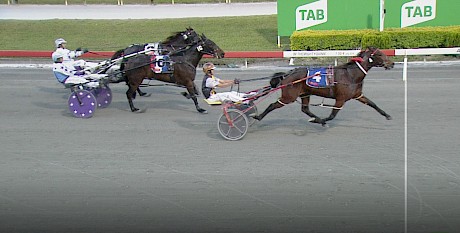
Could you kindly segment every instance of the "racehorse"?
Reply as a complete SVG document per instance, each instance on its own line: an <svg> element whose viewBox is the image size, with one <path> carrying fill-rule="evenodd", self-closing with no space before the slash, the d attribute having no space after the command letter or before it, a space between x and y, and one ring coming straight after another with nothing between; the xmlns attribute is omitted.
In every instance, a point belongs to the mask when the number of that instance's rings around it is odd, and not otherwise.
<svg viewBox="0 0 460 233"><path fill-rule="evenodd" d="M164 42L160 42L160 46L163 53L172 52L179 49L183 48L188 45L199 39L199 36L193 28L189 27L184 31L177 32L167 38ZM117 59L127 55L133 54L139 52L144 51L148 45L148 43L144 44L133 44L126 48L118 50L112 55L111 60ZM150 96L150 94L142 92L138 87L137 91L140 96ZM122 62L120 65L120 70L123 70L124 63Z"/></svg>
<svg viewBox="0 0 460 233"><path fill-rule="evenodd" d="M287 73L277 73L270 81L271 87L274 88L280 85L284 85L282 89L281 97L275 102L269 105L265 111L259 115L253 117L260 121L270 112L287 104L294 102L299 96L301 99L301 111L311 117L310 121L314 123L325 125L327 121L334 119L337 114L342 108L346 101L351 99L355 99L373 108L382 115L386 117L387 120L391 120L391 116L378 107L375 103L362 94L363 83L368 71L373 67L383 67L387 69L393 68L394 64L383 52L378 49L373 47L369 47L365 51L361 51L356 58L351 59L348 63L334 67L333 72L334 84L325 88L318 88L308 86L305 80L308 75L306 68L296 68ZM332 107L332 111L328 118L322 119L312 113L309 109L309 103L311 95L319 96L327 98L335 99L335 103Z"/></svg>
<svg viewBox="0 0 460 233"><path fill-rule="evenodd" d="M223 58L225 53L211 40L202 35L199 40L193 42L190 46L185 49L177 51L170 55L170 57L173 62L173 73L171 74L153 72L150 67L150 56L146 55L140 55L135 57L129 58L125 65L124 70L129 88L126 93L130 107L132 112L139 112L140 110L134 107L133 100L136 94L136 91L145 78L159 80L164 82L173 83L186 88L188 92L184 96L192 99L198 112L203 113L207 113L207 111L199 107L196 95L199 94L195 85L194 81L196 74L196 68L203 55L206 54L211 55L216 58Z"/></svg>
<svg viewBox="0 0 460 233"><path fill-rule="evenodd" d="M199 39L199 35L195 32L193 28L189 27L184 31L177 32L167 38L164 42L160 42L160 45L164 51L171 52L180 49L190 44ZM115 59L131 54L145 50L145 47L149 44L147 43L145 44L133 44L126 48L118 50L112 55L111 60Z"/></svg>

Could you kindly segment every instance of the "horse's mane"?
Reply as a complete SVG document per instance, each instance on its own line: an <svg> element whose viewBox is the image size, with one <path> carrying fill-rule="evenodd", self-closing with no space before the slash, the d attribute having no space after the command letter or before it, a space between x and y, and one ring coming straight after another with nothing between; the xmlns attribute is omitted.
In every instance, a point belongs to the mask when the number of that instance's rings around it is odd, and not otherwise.
<svg viewBox="0 0 460 233"><path fill-rule="evenodd" d="M293 78L289 81L292 81L305 77L304 75L298 76L293 76L293 74L301 72L306 72L306 69L301 67L297 68L296 68L287 72L277 72L272 75L270 80L270 84L271 88L275 88L280 85L283 80L285 80L285 78L289 77Z"/></svg>
<svg viewBox="0 0 460 233"><path fill-rule="evenodd" d="M333 68L340 69L346 69L351 67L349 66L354 66L356 60L352 59L351 59L346 63L342 64L335 67ZM362 58L364 57L364 53L367 51L365 50L361 51L360 51L355 58Z"/></svg>
<svg viewBox="0 0 460 233"><path fill-rule="evenodd" d="M172 35L166 38L166 40L162 43L166 44L171 43L171 41L180 36L182 36L182 33L184 32L178 31L180 32L176 32Z"/></svg>
<svg viewBox="0 0 460 233"><path fill-rule="evenodd" d="M335 68L334 66L334 69L346 69L351 67L349 66L353 66L355 63L356 62L351 60L346 63L339 65L338 64Z"/></svg>

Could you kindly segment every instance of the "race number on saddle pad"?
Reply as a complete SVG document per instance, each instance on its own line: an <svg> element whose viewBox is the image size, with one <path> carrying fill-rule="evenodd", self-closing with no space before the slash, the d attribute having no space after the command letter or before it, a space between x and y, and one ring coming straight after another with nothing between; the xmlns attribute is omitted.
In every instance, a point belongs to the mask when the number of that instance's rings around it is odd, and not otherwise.
<svg viewBox="0 0 460 233"><path fill-rule="evenodd" d="M151 70L155 73L171 73L173 72L173 68L171 65L171 61L169 56L167 55L153 55L151 56L150 57L151 62L150 66Z"/></svg>
<svg viewBox="0 0 460 233"><path fill-rule="evenodd" d="M313 68L307 68L307 76L313 76L306 80L306 84L311 87L318 88L323 88L328 87L333 84L333 81L331 81L332 77L332 72L331 68L317 68L311 69Z"/></svg>

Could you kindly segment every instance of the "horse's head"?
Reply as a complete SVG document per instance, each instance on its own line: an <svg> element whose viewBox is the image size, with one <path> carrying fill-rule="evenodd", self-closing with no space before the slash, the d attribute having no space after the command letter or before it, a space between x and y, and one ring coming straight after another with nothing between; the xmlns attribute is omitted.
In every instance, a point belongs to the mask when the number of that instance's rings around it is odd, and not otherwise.
<svg viewBox="0 0 460 233"><path fill-rule="evenodd" d="M193 28L189 27L185 29L185 31L181 33L182 37L186 43L190 44L195 42L195 41L199 40L200 37L199 36Z"/></svg>
<svg viewBox="0 0 460 233"><path fill-rule="evenodd" d="M199 35L195 32L193 28L189 27L184 31L177 32L167 38L163 43L164 44L174 46L186 46L195 42L199 40L200 39Z"/></svg>
<svg viewBox="0 0 460 233"><path fill-rule="evenodd" d="M364 59L362 60L367 60L371 68L372 67L383 67L386 69L390 69L394 67L394 62L389 59L387 55L377 48L373 47L367 47L369 48L364 51L361 52L357 55L362 58Z"/></svg>
<svg viewBox="0 0 460 233"><path fill-rule="evenodd" d="M200 44L197 49L201 52L201 53L210 55L216 58L224 58L225 52L211 40L207 38L204 34L202 34Z"/></svg>

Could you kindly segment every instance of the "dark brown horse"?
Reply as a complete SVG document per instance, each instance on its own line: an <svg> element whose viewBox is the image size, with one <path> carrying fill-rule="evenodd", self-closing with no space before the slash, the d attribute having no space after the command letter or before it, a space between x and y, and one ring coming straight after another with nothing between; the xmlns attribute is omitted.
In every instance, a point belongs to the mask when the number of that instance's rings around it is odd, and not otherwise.
<svg viewBox="0 0 460 233"><path fill-rule="evenodd" d="M168 53L173 52L177 50L182 49L187 46L200 39L200 37L193 28L189 27L184 31L176 32L170 36L163 42L159 42L163 53ZM144 51L149 44L145 43L146 44L133 44L127 47L128 48L121 49L117 51L112 55L111 60L117 59L125 56L139 52ZM150 96L150 94L142 92L138 87L137 91L140 96ZM120 70L124 70L124 63L120 63ZM121 81L123 80L118 80Z"/></svg>
<svg viewBox="0 0 460 233"><path fill-rule="evenodd" d="M270 104L264 112L253 118L261 120L270 112L287 104L294 102L299 96L302 101L301 111L311 117L310 122L318 123L325 125L326 121L332 120L342 108L345 102L351 99L355 99L373 108L390 121L392 117L382 110L362 93L363 82L369 70L373 67L384 67L387 69L393 68L394 64L384 53L376 48L370 47L358 54L359 59L355 59L345 64L333 68L333 76L335 81L333 85L325 88L317 88L308 86L306 82L307 72L307 68L297 68L285 74L281 75L279 73L271 79L270 83L273 88L283 84L282 93L278 101ZM310 95L320 96L337 100L332 107L332 111L329 117L322 119L312 113L309 109Z"/></svg>
<svg viewBox="0 0 460 233"><path fill-rule="evenodd" d="M174 70L172 74L156 73L153 72L150 67L150 56L146 55L141 55L128 59L125 65L124 69L128 86L130 87L126 93L130 107L133 112L138 112L140 109L135 108L132 100L135 98L136 91L144 79L152 79L159 80L164 82L173 83L186 88L188 92L185 96L192 99L198 112L203 113L207 113L207 111L199 107L197 99L198 92L194 82L196 74L196 68L204 54L212 55L216 58L224 58L224 51L221 49L211 40L202 35L200 38L185 49L177 51L170 55L173 65Z"/></svg>

